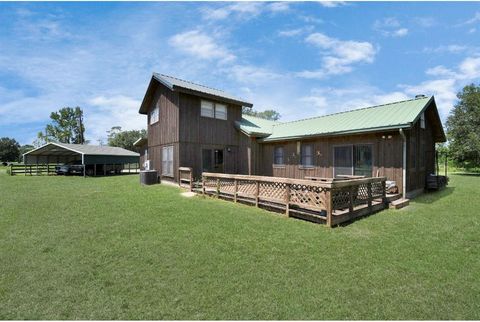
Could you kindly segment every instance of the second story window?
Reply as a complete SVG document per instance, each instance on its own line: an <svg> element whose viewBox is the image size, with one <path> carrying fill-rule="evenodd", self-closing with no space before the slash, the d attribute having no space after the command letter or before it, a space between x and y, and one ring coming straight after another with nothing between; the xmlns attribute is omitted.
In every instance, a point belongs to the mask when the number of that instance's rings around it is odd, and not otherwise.
<svg viewBox="0 0 480 322"><path fill-rule="evenodd" d="M274 164L277 165L284 165L284 150L283 146L278 146L274 148Z"/></svg>
<svg viewBox="0 0 480 322"><path fill-rule="evenodd" d="M218 119L227 120L227 105L222 104L218 103L214 103L209 101L202 100L201 103L201 116L203 117L216 118Z"/></svg>
<svg viewBox="0 0 480 322"><path fill-rule="evenodd" d="M219 103L215 104L215 118L220 119L226 120L227 118L227 106L223 104L217 104Z"/></svg>
<svg viewBox="0 0 480 322"><path fill-rule="evenodd" d="M150 125L151 125L159 121L159 106L155 106L150 112L150 116L149 114L150 120Z"/></svg>
<svg viewBox="0 0 480 322"><path fill-rule="evenodd" d="M425 123L425 115L426 114L422 113L420 119L420 125L421 129L425 129L426 128Z"/></svg>
<svg viewBox="0 0 480 322"><path fill-rule="evenodd" d="M214 103L207 101L202 100L201 103L201 116L213 118L214 116Z"/></svg>
<svg viewBox="0 0 480 322"><path fill-rule="evenodd" d="M313 167L313 146L310 144L306 144L301 146L301 165L307 167Z"/></svg>

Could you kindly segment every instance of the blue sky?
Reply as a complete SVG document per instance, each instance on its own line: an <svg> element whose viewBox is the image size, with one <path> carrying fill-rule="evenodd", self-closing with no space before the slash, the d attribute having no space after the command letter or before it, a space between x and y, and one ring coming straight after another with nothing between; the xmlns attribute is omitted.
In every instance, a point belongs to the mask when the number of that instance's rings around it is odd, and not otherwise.
<svg viewBox="0 0 480 322"><path fill-rule="evenodd" d="M410 98L418 94L435 95L443 120L455 102L457 92L466 84L480 82L480 3L470 2L368 2L294 2L223 2L63 3L0 3L0 136L14 137L23 144L31 143L48 122L50 112L65 106L80 106L84 109L88 140L95 144L101 139L105 140L107 130L117 125L127 129L145 128L146 118L137 113L153 70L225 90L252 102L257 110L273 108L280 112L284 121Z"/></svg>

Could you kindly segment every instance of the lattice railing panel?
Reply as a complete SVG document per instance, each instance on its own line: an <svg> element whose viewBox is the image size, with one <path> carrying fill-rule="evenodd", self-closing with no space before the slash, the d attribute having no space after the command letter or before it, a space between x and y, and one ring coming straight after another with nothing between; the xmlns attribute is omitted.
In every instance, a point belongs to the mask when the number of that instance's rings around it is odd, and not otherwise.
<svg viewBox="0 0 480 322"><path fill-rule="evenodd" d="M255 196L256 190L256 183L251 181L243 180L238 180L238 184L237 182L238 188L238 193L245 195L251 196Z"/></svg>
<svg viewBox="0 0 480 322"><path fill-rule="evenodd" d="M219 183L219 189L220 193L234 194L235 190L235 183L233 179L228 179L222 178Z"/></svg>
<svg viewBox="0 0 480 322"><path fill-rule="evenodd" d="M358 186L356 195L354 199L354 205L356 205L363 204L368 202L368 189L367 184L360 184Z"/></svg>
<svg viewBox="0 0 480 322"><path fill-rule="evenodd" d="M259 185L259 197L262 198L266 198L273 199L281 201L285 200L286 188L287 185L285 183L277 182L260 182Z"/></svg>
<svg viewBox="0 0 480 322"><path fill-rule="evenodd" d="M325 194L326 190L322 187L314 186L310 186L298 184L290 184L290 203L300 206L307 206L311 208L326 209Z"/></svg>
<svg viewBox="0 0 480 322"><path fill-rule="evenodd" d="M203 180L204 184L204 187L210 190L211 188L216 189L217 185L217 179L213 178L207 178Z"/></svg>
<svg viewBox="0 0 480 322"><path fill-rule="evenodd" d="M351 192L354 196L356 192L356 190L344 189L340 190L333 190L332 193L332 197L333 209L340 209L349 208L350 202L350 194Z"/></svg>
<svg viewBox="0 0 480 322"><path fill-rule="evenodd" d="M383 196L383 183L381 182L374 182L370 185L372 185L372 196L375 200L377 198L382 198Z"/></svg>

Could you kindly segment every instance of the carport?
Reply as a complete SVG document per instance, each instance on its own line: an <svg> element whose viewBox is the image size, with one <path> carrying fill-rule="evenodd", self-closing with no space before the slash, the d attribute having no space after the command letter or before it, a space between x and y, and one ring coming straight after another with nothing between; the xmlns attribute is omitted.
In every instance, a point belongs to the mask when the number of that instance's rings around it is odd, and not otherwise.
<svg viewBox="0 0 480 322"><path fill-rule="evenodd" d="M127 164L130 171L132 163L138 170L139 162L139 153L117 147L73 144L57 143L51 142L40 147L28 152L23 155L25 165L31 165L60 164L75 163L83 165L84 175L94 175L101 174L105 175L113 169L113 173L122 172Z"/></svg>

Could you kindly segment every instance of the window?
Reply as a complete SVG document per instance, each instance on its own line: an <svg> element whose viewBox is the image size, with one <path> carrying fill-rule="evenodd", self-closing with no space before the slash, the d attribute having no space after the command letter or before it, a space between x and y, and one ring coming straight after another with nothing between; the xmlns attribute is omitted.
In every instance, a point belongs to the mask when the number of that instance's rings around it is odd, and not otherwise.
<svg viewBox="0 0 480 322"><path fill-rule="evenodd" d="M214 116L214 103L207 101L202 100L201 103L201 116L213 118Z"/></svg>
<svg viewBox="0 0 480 322"><path fill-rule="evenodd" d="M277 165L284 165L284 150L283 146L276 146L274 149L274 164Z"/></svg>
<svg viewBox="0 0 480 322"><path fill-rule="evenodd" d="M223 104L215 104L215 118L220 119L227 120L227 106Z"/></svg>
<svg viewBox="0 0 480 322"><path fill-rule="evenodd" d="M208 149L203 149L202 152L202 171L207 172L212 172L213 167L212 163L212 150Z"/></svg>
<svg viewBox="0 0 480 322"><path fill-rule="evenodd" d="M173 177L173 146L166 146L162 148L162 175L167 176Z"/></svg>
<svg viewBox="0 0 480 322"><path fill-rule="evenodd" d="M310 145L302 145L301 148L301 162L302 166L308 167L312 167L313 165L313 146L309 144Z"/></svg>
<svg viewBox="0 0 480 322"><path fill-rule="evenodd" d="M368 144L364 144L362 145L352 145L338 146L334 147L334 176L337 177L343 175L353 175L371 177L373 170L373 158L372 145Z"/></svg>
<svg viewBox="0 0 480 322"><path fill-rule="evenodd" d="M222 104L218 103L214 103L209 101L202 100L201 103L201 116L206 117L215 118L225 120L227 120L227 105Z"/></svg>
<svg viewBox="0 0 480 322"><path fill-rule="evenodd" d="M159 106L155 106L150 112L150 116L149 114L150 120L150 125L151 125L159 121Z"/></svg>
<svg viewBox="0 0 480 322"><path fill-rule="evenodd" d="M222 149L203 149L202 152L202 171L207 172L216 172L223 173L224 171L224 150Z"/></svg>
<svg viewBox="0 0 480 322"><path fill-rule="evenodd" d="M421 129L425 129L426 128L425 121L425 115L426 114L422 113L420 119L420 125Z"/></svg>

